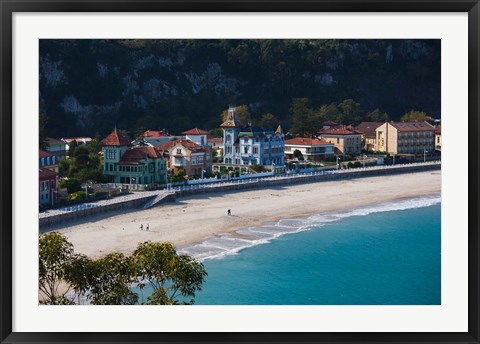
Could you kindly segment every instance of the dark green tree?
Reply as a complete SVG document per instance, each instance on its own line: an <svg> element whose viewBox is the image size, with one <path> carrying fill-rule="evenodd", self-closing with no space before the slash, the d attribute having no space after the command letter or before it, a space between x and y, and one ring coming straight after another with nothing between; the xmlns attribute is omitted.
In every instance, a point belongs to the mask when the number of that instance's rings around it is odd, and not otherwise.
<svg viewBox="0 0 480 344"><path fill-rule="evenodd" d="M347 99L343 101L338 105L341 112L340 116L337 120L339 124L357 124L361 122L361 109L360 104L356 102L352 99Z"/></svg>
<svg viewBox="0 0 480 344"><path fill-rule="evenodd" d="M310 106L310 100L306 98L293 98L292 101L291 110L293 123L290 132L295 135L300 136L311 136L315 135L319 128L318 125L318 112L314 111Z"/></svg>
<svg viewBox="0 0 480 344"><path fill-rule="evenodd" d="M262 115L262 116L260 120L260 125L267 128L274 130L278 127L279 123L279 122L278 118L274 115L270 113L269 113Z"/></svg>
<svg viewBox="0 0 480 344"><path fill-rule="evenodd" d="M135 273L135 266L133 260L129 257L127 257L121 253L115 252L92 262L88 270L90 274L88 277L88 292L87 296L93 305L132 305L137 303L138 299L138 295L131 289L134 282L136 282ZM79 282L81 288L85 286Z"/></svg>
<svg viewBox="0 0 480 344"><path fill-rule="evenodd" d="M66 188L68 192L69 193L73 193L82 190L82 186L80 181L78 179L74 178L69 178L60 181L60 187L62 188Z"/></svg>
<svg viewBox="0 0 480 344"><path fill-rule="evenodd" d="M73 245L69 243L65 236L56 232L51 232L39 236L39 288L41 296L41 303L48 304L68 304L72 302L65 297L71 288L61 288L61 285L69 285L65 282L68 280L67 273L69 265L75 260Z"/></svg>
<svg viewBox="0 0 480 344"><path fill-rule="evenodd" d="M44 149L44 150L48 148L46 131L46 127L48 119L46 115L44 113L40 113L39 118L39 145L40 149Z"/></svg>
<svg viewBox="0 0 480 344"><path fill-rule="evenodd" d="M303 161L304 157L303 159L303 155L300 150L296 149L295 148L293 155L296 158L301 161Z"/></svg>
<svg viewBox="0 0 480 344"><path fill-rule="evenodd" d="M75 152L77 147L78 147L78 142L77 144L76 140L74 140L70 142L68 152L68 156L72 158L73 157L75 156Z"/></svg>
<svg viewBox="0 0 480 344"><path fill-rule="evenodd" d="M412 110L411 110L403 116L402 115L401 120L402 122L421 121L426 121L431 120L431 117L427 115L424 111Z"/></svg>
<svg viewBox="0 0 480 344"><path fill-rule="evenodd" d="M194 304L195 292L200 291L207 274L202 263L186 255L178 255L173 245L169 243L158 243L146 242L139 245L132 255L134 261L137 269L137 278L141 281L146 280L153 289L153 293L147 299L147 304ZM145 286L142 282L140 284L141 289Z"/></svg>
<svg viewBox="0 0 480 344"><path fill-rule="evenodd" d="M389 117L387 113L380 111L378 108L366 114L366 116L365 121L376 122L385 122L389 121Z"/></svg>

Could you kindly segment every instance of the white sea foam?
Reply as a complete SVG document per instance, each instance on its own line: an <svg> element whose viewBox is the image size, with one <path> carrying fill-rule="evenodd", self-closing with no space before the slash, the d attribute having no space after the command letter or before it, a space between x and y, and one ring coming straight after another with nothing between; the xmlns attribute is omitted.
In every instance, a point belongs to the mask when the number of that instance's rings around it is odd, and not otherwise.
<svg viewBox="0 0 480 344"><path fill-rule="evenodd" d="M441 203L441 198L439 194L437 195L429 196L384 203L377 205L360 208L356 208L348 211L336 213L324 213L316 214L304 219L282 219L277 222L269 222L260 227L242 228L236 232L241 238L228 233L221 234L207 239L201 243L183 247L178 252L182 254L188 254L201 261L207 259L222 258L229 255L235 255L243 249L254 246L268 243L272 240L286 234L296 233L320 227L328 223L354 216L365 216L374 213L403 210L426 207Z"/></svg>

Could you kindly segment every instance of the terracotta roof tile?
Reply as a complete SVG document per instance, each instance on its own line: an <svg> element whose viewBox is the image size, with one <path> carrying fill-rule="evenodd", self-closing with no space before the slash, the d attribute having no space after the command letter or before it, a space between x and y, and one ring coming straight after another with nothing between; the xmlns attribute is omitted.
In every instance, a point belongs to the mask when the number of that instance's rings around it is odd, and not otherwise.
<svg viewBox="0 0 480 344"><path fill-rule="evenodd" d="M182 132L182 134L187 135L207 135L208 133L209 132L198 128L195 128Z"/></svg>
<svg viewBox="0 0 480 344"><path fill-rule="evenodd" d="M391 122L389 123L399 131L434 131L435 129L433 126L428 123L423 121L424 122Z"/></svg>
<svg viewBox="0 0 480 344"><path fill-rule="evenodd" d="M57 176L58 174L55 172L51 170L44 168L40 168L39 171L39 179L42 180L49 179Z"/></svg>
<svg viewBox="0 0 480 344"><path fill-rule="evenodd" d="M115 146L128 145L130 144L130 140L126 137L124 136L115 129L115 130L104 139L101 141L102 145Z"/></svg>
<svg viewBox="0 0 480 344"><path fill-rule="evenodd" d="M199 145L192 141L187 139L177 139L179 140L172 141L168 143L164 144L158 147L164 150L171 150L174 146L179 145L180 145L189 150L193 152L203 152L206 150L200 145Z"/></svg>
<svg viewBox="0 0 480 344"><path fill-rule="evenodd" d="M56 155L50 152L40 149L39 150L39 157L41 158L53 156L57 156Z"/></svg>
<svg viewBox="0 0 480 344"><path fill-rule="evenodd" d="M297 137L285 141L285 145L302 145L306 146L321 145L334 145L331 143L329 143L323 140L312 138Z"/></svg>
<svg viewBox="0 0 480 344"><path fill-rule="evenodd" d="M362 122L356 127L355 128L356 130L362 132L365 136L369 136L371 137L376 136L376 132L375 130L379 127L385 123L383 122Z"/></svg>
<svg viewBox="0 0 480 344"><path fill-rule="evenodd" d="M138 147L134 147L126 151L123 155L118 164L124 164L137 165L142 164L140 160L144 160L147 157L151 159L157 159L163 157L163 151L155 147Z"/></svg>
<svg viewBox="0 0 480 344"><path fill-rule="evenodd" d="M358 135L362 133L354 129L350 129L343 125L338 125L340 126L337 126L325 129L321 129L317 132L321 135Z"/></svg>

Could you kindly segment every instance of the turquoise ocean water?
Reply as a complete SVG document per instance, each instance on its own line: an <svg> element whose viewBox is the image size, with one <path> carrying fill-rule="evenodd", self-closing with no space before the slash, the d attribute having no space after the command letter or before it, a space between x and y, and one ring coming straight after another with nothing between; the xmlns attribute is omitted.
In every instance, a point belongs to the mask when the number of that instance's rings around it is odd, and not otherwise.
<svg viewBox="0 0 480 344"><path fill-rule="evenodd" d="M204 261L208 274L203 290L196 295L196 304L204 305L441 305L441 214L440 195L433 196L407 200L334 214L318 214L307 219L286 219L260 227L241 230L247 240L225 235L210 239L201 244L181 249L182 253L193 254Z"/></svg>

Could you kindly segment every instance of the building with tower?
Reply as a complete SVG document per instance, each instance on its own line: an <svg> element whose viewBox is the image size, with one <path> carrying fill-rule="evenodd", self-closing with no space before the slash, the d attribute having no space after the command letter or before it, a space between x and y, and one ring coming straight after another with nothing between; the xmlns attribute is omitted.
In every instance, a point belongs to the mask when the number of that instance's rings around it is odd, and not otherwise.
<svg viewBox="0 0 480 344"><path fill-rule="evenodd" d="M224 165L267 165L284 166L284 134L280 125L275 132L266 128L249 125L244 125L238 121L236 107L230 106L228 112L226 120L221 125L223 132L223 143L224 147L223 158Z"/></svg>

